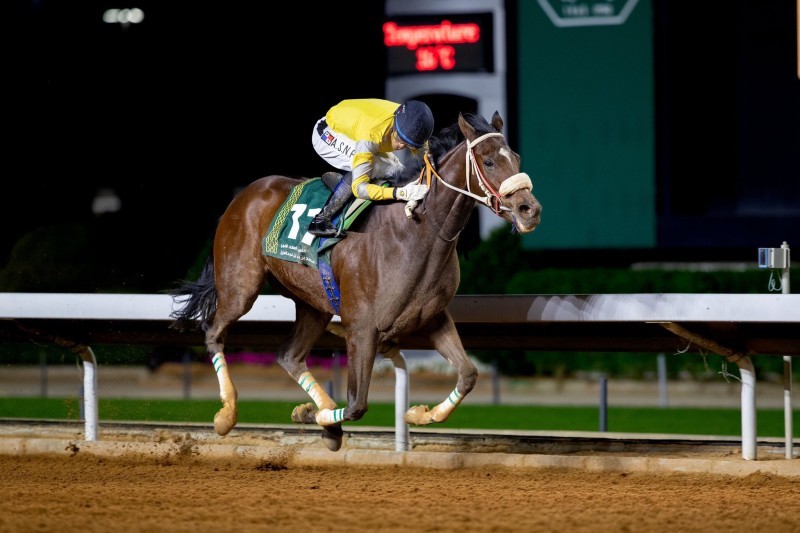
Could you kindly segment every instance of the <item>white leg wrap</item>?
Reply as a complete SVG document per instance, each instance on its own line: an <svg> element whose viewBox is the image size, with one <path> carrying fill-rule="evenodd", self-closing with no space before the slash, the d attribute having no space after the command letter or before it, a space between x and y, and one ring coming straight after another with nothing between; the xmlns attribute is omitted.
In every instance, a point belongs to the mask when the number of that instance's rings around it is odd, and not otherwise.
<svg viewBox="0 0 800 533"><path fill-rule="evenodd" d="M228 434L232 428L236 425L238 417L237 402L237 391L230 378L224 354L221 351L212 357L212 362L216 371L220 388L220 398L223 404L222 408L218 411L214 418L214 426L216 433L223 436Z"/></svg>
<svg viewBox="0 0 800 533"><path fill-rule="evenodd" d="M325 426L331 425L339 423L343 420L344 412L344 408L337 409L321 409L317 414L315 419L318 425Z"/></svg>
<svg viewBox="0 0 800 533"><path fill-rule="evenodd" d="M232 384L229 374L224 354L219 351L212 359L213 364L218 378L220 389L220 397L224 402L226 399L228 389Z"/></svg>
<svg viewBox="0 0 800 533"><path fill-rule="evenodd" d="M454 389L450 394L446 400L434 407L431 411L431 417L434 421L439 422L446 420L449 416L461 402L464 397L458 393L457 389Z"/></svg>
<svg viewBox="0 0 800 533"><path fill-rule="evenodd" d="M304 389L320 410L326 409L329 410L335 408L336 404L330 397L309 371L302 374L298 380L298 384Z"/></svg>
<svg viewBox="0 0 800 533"><path fill-rule="evenodd" d="M228 365L225 361L225 354L220 352L210 359L214 366L214 368L217 372L217 379L219 382L219 396L222 401L236 399L229 397L235 393L235 389L233 389L233 383L230 375L228 372Z"/></svg>

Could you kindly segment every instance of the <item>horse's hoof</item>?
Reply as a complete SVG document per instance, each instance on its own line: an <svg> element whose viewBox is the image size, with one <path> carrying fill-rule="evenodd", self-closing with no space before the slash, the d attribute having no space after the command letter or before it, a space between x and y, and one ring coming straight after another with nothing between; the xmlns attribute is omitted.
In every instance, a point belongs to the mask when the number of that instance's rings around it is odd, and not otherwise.
<svg viewBox="0 0 800 533"><path fill-rule="evenodd" d="M235 426L238 418L238 414L236 410L233 410L231 414L224 408L217 412L214 418L214 428L216 433L221 436L227 435Z"/></svg>
<svg viewBox="0 0 800 533"><path fill-rule="evenodd" d="M430 412L428 406L424 405L419 405L409 408L404 416L404 421L409 424L420 425L427 425L431 423L430 416Z"/></svg>
<svg viewBox="0 0 800 533"><path fill-rule="evenodd" d="M298 405L292 410L291 418L294 423L309 424L316 424L316 418L317 406L309 401L308 403Z"/></svg>
<svg viewBox="0 0 800 533"><path fill-rule="evenodd" d="M322 438L327 447L330 451L337 451L341 448L343 435L343 430L340 424L329 426L322 427Z"/></svg>

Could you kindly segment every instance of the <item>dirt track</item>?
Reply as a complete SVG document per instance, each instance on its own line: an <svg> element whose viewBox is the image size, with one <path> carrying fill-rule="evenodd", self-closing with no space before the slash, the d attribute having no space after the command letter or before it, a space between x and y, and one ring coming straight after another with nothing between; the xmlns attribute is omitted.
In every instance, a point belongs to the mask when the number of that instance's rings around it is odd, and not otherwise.
<svg viewBox="0 0 800 533"><path fill-rule="evenodd" d="M797 532L800 527L800 479L757 473L742 477L701 474L660 474L580 471L569 469L521 469L498 467L443 469L386 466L292 466L290 462L249 459L199 459L190 455L154 456L128 454L120 458L63 454L55 455L0 455L0 472L4 472L0 490L0 531L129 531L375 531L575 531L580 532L643 531Z"/></svg>
<svg viewBox="0 0 800 533"><path fill-rule="evenodd" d="M291 436L274 427L238 429L222 439L202 426L161 428L122 424L104 431L100 442L81 442L76 424L5 423L0 434L0 531L241 531L522 531L659 531L792 532L800 531L800 462L773 457L747 462L729 451L710 453L639 453L583 450L557 454L441 451L442 445L420 447L431 451L402 452L369 446L369 435L348 435L342 451L330 452L320 442L317 431Z"/></svg>
<svg viewBox="0 0 800 533"><path fill-rule="evenodd" d="M9 446L0 447L0 531L211 531L455 531L546 531L605 532L614 531L793 532L800 531L800 478L797 460L772 459L745 463L736 452L709 461L690 459L685 464L660 456L645 458L619 453L603 457L595 453L548 457L529 455L437 453L351 450L350 443L335 453L301 442L271 447L267 453L250 453L252 440L243 440L235 453L204 453L202 444L150 431L142 442L119 441L107 443L95 443L95 449L75 438L81 431L71 427L65 439L54 439L52 427L44 440L38 432L5 432ZM138 389L177 390L175 375L163 373L136 384ZM570 463L570 467L539 466L522 468L510 465L529 460L533 464L558 465ZM790 466L793 475L777 475L767 468ZM199 437L199 442L217 442L215 438ZM738 471L736 475L723 473L727 467ZM242 378L243 389L248 390L247 378ZM205 390L198 379L196 391ZM104 431L101 438L112 440Z"/></svg>

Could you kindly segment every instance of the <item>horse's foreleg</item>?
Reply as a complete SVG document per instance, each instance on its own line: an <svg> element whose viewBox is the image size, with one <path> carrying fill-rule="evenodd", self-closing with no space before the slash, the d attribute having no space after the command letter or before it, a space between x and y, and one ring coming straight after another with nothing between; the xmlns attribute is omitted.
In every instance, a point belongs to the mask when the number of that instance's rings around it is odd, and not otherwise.
<svg viewBox="0 0 800 533"><path fill-rule="evenodd" d="M324 426L343 421L356 421L361 419L368 410L368 395L371 377L378 346L376 338L377 334L368 328L352 328L347 338L348 368L347 393L348 403L344 409L322 410L316 415L317 423Z"/></svg>
<svg viewBox="0 0 800 533"><path fill-rule="evenodd" d="M320 407L319 411L314 414L314 421L325 428L340 427L343 420L353 421L360 420L368 409L367 401L370 381L376 353L377 345L374 332L370 334L353 333L346 339L348 358L348 405L344 408L335 408L335 404L329 408L324 408L317 402ZM344 337L344 329L329 326L328 330L333 332Z"/></svg>
<svg viewBox="0 0 800 533"><path fill-rule="evenodd" d="M430 409L425 405L412 406L404 415L404 419L408 424L423 425L445 422L472 389L477 381L477 369L467 355L464 349L452 319L447 312L443 311L429 323L429 334L436 350L441 354L458 370L458 380L456 386L444 401Z"/></svg>
<svg viewBox="0 0 800 533"><path fill-rule="evenodd" d="M238 413L237 402L238 396L237 391L230 377L223 352L218 352L212 359L213 364L218 378L220 389L220 396L223 406L214 417L214 424L215 432L222 436L227 435L236 424L238 419Z"/></svg>
<svg viewBox="0 0 800 533"><path fill-rule="evenodd" d="M446 400L431 409L426 405L419 405L411 407L404 415L405 422L417 425L427 425L433 423L438 423L445 422L460 403L464 397L456 387L450 394Z"/></svg>

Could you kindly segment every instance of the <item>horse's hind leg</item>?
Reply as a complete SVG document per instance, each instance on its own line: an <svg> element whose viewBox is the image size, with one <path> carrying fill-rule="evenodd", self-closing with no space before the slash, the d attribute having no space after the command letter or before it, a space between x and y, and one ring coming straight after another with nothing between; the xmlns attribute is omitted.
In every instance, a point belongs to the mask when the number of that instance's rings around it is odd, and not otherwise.
<svg viewBox="0 0 800 533"><path fill-rule="evenodd" d="M477 380L477 369L467 355L464 349L452 319L446 312L442 312L430 322L428 332L435 348L442 355L456 368L458 375L458 380L455 388L445 400L431 409L424 405L413 406L406 412L404 419L408 424L423 425L444 422L473 388Z"/></svg>
<svg viewBox="0 0 800 533"><path fill-rule="evenodd" d="M222 436L227 435L236 424L238 419L238 394L229 374L224 353L225 341L229 327L251 309L257 298L265 276L263 271L252 268L248 270L235 264L219 266L216 271L217 305L213 318L206 332L206 347L211 357L219 382L220 396L223 406L214 417L215 432ZM216 264L221 265L219 259Z"/></svg>
<svg viewBox="0 0 800 533"><path fill-rule="evenodd" d="M296 406L292 412L292 421L296 423L316 423L316 416L319 411L326 410L336 410L336 403L317 381L309 370L306 361L307 356L317 338L322 334L333 315L320 312L301 301L296 301L296 319L289 339L278 349L278 362L287 372L308 394L313 401ZM332 451L337 451L341 446L343 433L340 422L324 426L322 436L328 448Z"/></svg>
<svg viewBox="0 0 800 533"><path fill-rule="evenodd" d="M223 436L227 435L236 424L238 420L238 406L237 408L238 395L237 391L231 379L228 371L224 353L220 350L212 358L212 362L218 378L220 390L220 399L223 405L214 417L214 425L215 431L218 435Z"/></svg>

